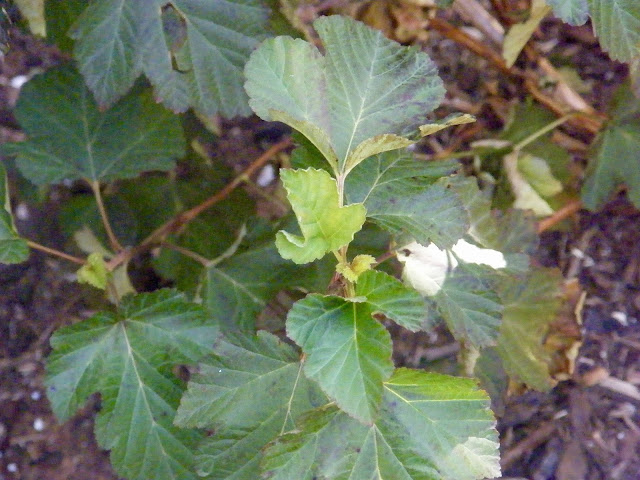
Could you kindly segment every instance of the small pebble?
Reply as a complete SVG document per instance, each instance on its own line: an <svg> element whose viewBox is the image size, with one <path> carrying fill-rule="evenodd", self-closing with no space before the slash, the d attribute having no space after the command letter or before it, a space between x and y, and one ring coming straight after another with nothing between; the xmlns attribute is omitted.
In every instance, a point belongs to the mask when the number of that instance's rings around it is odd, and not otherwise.
<svg viewBox="0 0 640 480"><path fill-rule="evenodd" d="M7 466L7 471L14 473L18 471L18 468L16 463L9 463Z"/></svg>
<svg viewBox="0 0 640 480"><path fill-rule="evenodd" d="M26 220L29 219L29 211L28 207L25 203L21 203L19 204L18 204L15 210L15 215L18 219L22 220Z"/></svg>
<svg viewBox="0 0 640 480"><path fill-rule="evenodd" d="M261 170L257 177L256 182L259 186L264 187L268 186L272 182L276 179L275 170L273 165L268 164Z"/></svg>
<svg viewBox="0 0 640 480"><path fill-rule="evenodd" d="M37 390L34 390L31 394L30 396L32 400L37 401L41 398L41 392Z"/></svg>
<svg viewBox="0 0 640 480"><path fill-rule="evenodd" d="M628 326L629 325L626 313L619 311L613 311L610 316L624 326Z"/></svg>
<svg viewBox="0 0 640 480"><path fill-rule="evenodd" d="M36 418L33 423L33 428L37 431L43 431L45 427L45 422L40 418Z"/></svg>
<svg viewBox="0 0 640 480"><path fill-rule="evenodd" d="M25 75L17 75L10 80L10 85L12 88L19 89L29 80L29 77Z"/></svg>

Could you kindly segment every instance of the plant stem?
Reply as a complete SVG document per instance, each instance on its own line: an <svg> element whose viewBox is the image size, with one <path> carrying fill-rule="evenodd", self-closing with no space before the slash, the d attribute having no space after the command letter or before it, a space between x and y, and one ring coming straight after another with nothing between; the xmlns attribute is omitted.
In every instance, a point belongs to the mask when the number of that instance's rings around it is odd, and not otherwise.
<svg viewBox="0 0 640 480"><path fill-rule="evenodd" d="M520 150L528 145L543 135L551 131L560 125L564 123L570 119L576 116L576 114L568 114L550 123L543 127L524 139L513 147L513 150Z"/></svg>
<svg viewBox="0 0 640 480"><path fill-rule="evenodd" d="M27 240L27 245L35 250L38 250L46 253L72 262L81 265L85 265L85 260L81 258L73 256L63 252L40 244L31 240Z"/></svg>
<svg viewBox="0 0 640 480"><path fill-rule="evenodd" d="M167 242L162 242L161 246L168 248L188 257L196 261L202 265L202 266L206 267L210 264L210 260L203 256L197 253L177 245Z"/></svg>
<svg viewBox="0 0 640 480"><path fill-rule="evenodd" d="M104 203L101 194L99 182L93 180L90 184L95 197L100 215L111 246L115 252L119 252L123 250L122 246L115 235L110 224Z"/></svg>

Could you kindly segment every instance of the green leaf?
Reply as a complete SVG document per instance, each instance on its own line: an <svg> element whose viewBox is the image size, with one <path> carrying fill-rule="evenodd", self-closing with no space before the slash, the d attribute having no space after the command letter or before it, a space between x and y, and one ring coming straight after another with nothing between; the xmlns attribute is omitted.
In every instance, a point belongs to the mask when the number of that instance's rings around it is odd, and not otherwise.
<svg viewBox="0 0 640 480"><path fill-rule="evenodd" d="M111 462L119 474L133 480L195 479L192 469L194 460L192 450L202 435L193 430L182 430L173 426L173 419L184 388L182 383L171 371L175 365L195 362L210 350L218 330L208 317L206 310L184 299L183 295L171 290L161 290L154 293L125 297L117 313L100 313L77 324L59 329L51 338L52 352L47 361L47 394L53 410L60 421L68 419L85 403L89 395L99 391L102 395L102 409L97 417L95 430L98 442L103 448L111 450Z"/></svg>
<svg viewBox="0 0 640 480"><path fill-rule="evenodd" d="M608 52L612 59L627 62L640 55L640 4L635 0L588 0L590 12L595 31L603 48Z"/></svg>
<svg viewBox="0 0 640 480"><path fill-rule="evenodd" d="M393 372L391 339L386 329L372 317L374 306L337 297L313 294L295 303L287 318L287 335L298 344L306 355L304 363L304 370L307 377L316 381L327 395L336 401L341 409L363 422L373 423L382 399L383 388L382 384Z"/></svg>
<svg viewBox="0 0 640 480"><path fill-rule="evenodd" d="M5 145L5 152L18 154L17 164L22 173L35 184L57 183L65 179L85 179L89 181L104 181L133 177L144 171L153 170L170 170L174 165L174 159L184 154L185 144L179 118L155 103L149 92L134 91L108 111L101 112L83 83L82 77L69 67L52 70L37 76L24 86L16 107L16 117L28 136L28 141Z"/></svg>
<svg viewBox="0 0 640 480"><path fill-rule="evenodd" d="M627 195L636 207L640 208L640 164L637 153L640 149L640 120L637 115L640 110L640 103L626 84L619 89L614 98L610 113L612 120L608 125L597 142L587 170L587 177L581 193L583 202L587 208L594 210L602 206L611 196L619 185L623 184L627 185Z"/></svg>
<svg viewBox="0 0 640 480"><path fill-rule="evenodd" d="M374 313L380 313L402 326L412 331L418 331L426 316L426 306L425 302L419 293L412 289L408 288L397 279L379 271L369 270L360 276L356 285L356 295L366 297L366 301L371 307Z"/></svg>
<svg viewBox="0 0 640 480"><path fill-rule="evenodd" d="M456 339L469 343L477 348L495 345L498 337L501 321L503 308L499 297L495 291L495 272L487 266L467 264L461 264L456 267L452 273L447 276L441 288L437 293L435 298L439 311Z"/></svg>
<svg viewBox="0 0 640 480"><path fill-rule="evenodd" d="M144 72L155 88L155 97L174 111L184 111L192 107L208 115L218 113L229 117L250 113L242 86L242 69L250 53L265 35L268 21L268 13L259 0L230 0L223 2L208 2L201 0L175 0L168 5L154 0L107 0L92 2L75 24L73 35L76 40L74 55L90 89L102 107L111 105L131 87L138 76Z"/></svg>
<svg viewBox="0 0 640 480"><path fill-rule="evenodd" d="M486 394L478 390L471 380L399 368L385 385L384 404L380 418L371 426L362 425L330 405L305 416L299 432L285 434L267 448L263 465L265 477L273 480L304 479L320 478L324 479L421 480L470 480L500 476L497 435Z"/></svg>
<svg viewBox="0 0 640 480"><path fill-rule="evenodd" d="M335 251L349 243L364 224L366 213L363 204L354 204L340 207L338 188L335 180L325 171L312 169L304 170L282 170L280 174L289 199L300 226L302 237L283 231L277 232L276 245L282 257L300 264L308 263L322 257L328 252Z"/></svg>
<svg viewBox="0 0 640 480"><path fill-rule="evenodd" d="M410 195L408 191L402 192L398 191L392 186L373 190L364 202L369 218L383 228L396 236L407 235L422 244L427 245L432 242L441 248L449 248L459 240L468 230L468 215L461 202L455 193L445 188L442 183L436 183L427 187L421 193Z"/></svg>
<svg viewBox="0 0 640 480"><path fill-rule="evenodd" d="M70 29L87 5L86 0L65 0L64 2L52 1L45 1L45 14L47 30L47 39L56 44L61 51L70 52L73 48L74 41L67 35Z"/></svg>
<svg viewBox="0 0 640 480"><path fill-rule="evenodd" d="M261 331L254 337L232 334L215 346L217 357L208 357L200 364L199 373L193 377L183 398L176 419L176 424L183 427L204 427L215 429L215 434L207 439L200 447L197 460L199 474L212 479L239 480L259 477L258 465L261 458L261 449L269 442L282 433L296 428L299 415L326 402L326 398L314 383L304 378L298 352L271 334Z"/></svg>
<svg viewBox="0 0 640 480"><path fill-rule="evenodd" d="M20 237L15 227L13 219L6 171L4 166L0 161L0 197L4 202L3 208L0 209L0 264L9 264L20 263L27 260L29 256L29 248L26 240Z"/></svg>
<svg viewBox="0 0 640 480"><path fill-rule="evenodd" d="M315 47L301 40L280 37L266 41L252 54L245 70L247 82L245 87L249 95L251 108L263 119L282 121L299 130L321 151L336 173L347 172L371 155L406 146L414 142L421 136L419 128L424 122L425 116L442 101L444 90L434 65L426 54L400 45L385 38L382 33L346 17L332 16L319 18L314 24L327 52L323 57Z"/></svg>
<svg viewBox="0 0 640 480"><path fill-rule="evenodd" d="M240 253L220 263L206 267L202 295L204 304L209 308L216 319L227 328L249 331L255 329L255 320L258 314L263 311L268 301L279 291L291 285L300 269L281 257L272 241Z"/></svg>
<svg viewBox="0 0 640 480"><path fill-rule="evenodd" d="M536 269L524 278L501 282L500 295L504 305L503 317L497 347L497 351L503 361L504 368L510 376L515 377L532 388L540 390L547 390L553 386L548 367L549 357L543 346L549 324L555 319L560 303L558 296L561 280L561 276L557 270L545 269Z"/></svg>
<svg viewBox="0 0 640 480"><path fill-rule="evenodd" d="M589 8L587 0L545 0L553 9L554 15L560 18L564 21L574 26L583 25L588 20L589 12Z"/></svg>

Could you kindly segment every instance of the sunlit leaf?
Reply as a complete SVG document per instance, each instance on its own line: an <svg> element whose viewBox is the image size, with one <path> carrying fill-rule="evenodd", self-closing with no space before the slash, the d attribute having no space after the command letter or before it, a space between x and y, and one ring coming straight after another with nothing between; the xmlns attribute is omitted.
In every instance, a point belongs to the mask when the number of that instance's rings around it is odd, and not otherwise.
<svg viewBox="0 0 640 480"><path fill-rule="evenodd" d="M69 67L51 70L35 77L24 86L17 104L15 114L28 139L24 142L8 144L3 147L6 152L16 154L18 168L29 180L36 184L58 183L65 179L85 179L89 181L103 181L133 177L144 171L153 170L168 170L173 167L176 159L184 154L185 145L180 119L156 103L147 91L135 90L107 111L100 111L89 91L85 87L81 76Z"/></svg>
<svg viewBox="0 0 640 480"><path fill-rule="evenodd" d="M503 57L507 66L512 67L520 53L535 31L544 17L551 11L551 8L545 4L545 0L532 0L531 9L529 17L526 21L513 25L504 37L503 50Z"/></svg>
<svg viewBox="0 0 640 480"><path fill-rule="evenodd" d="M324 45L326 54L322 56L317 48L301 40L281 37L264 42L252 55L246 67L246 87L253 110L265 120L277 120L287 123L301 132L321 151L336 173L349 171L371 155L404 147L416 141L421 135L419 128L425 122L425 115L434 109L443 98L444 90L433 63L426 54L400 45L385 38L382 33L346 17L332 16L319 18L314 25Z"/></svg>
<svg viewBox="0 0 640 480"><path fill-rule="evenodd" d="M45 14L44 10L45 0L13 0L19 9L21 14L26 20L32 33L45 37L46 33L46 29Z"/></svg>
<svg viewBox="0 0 640 480"><path fill-rule="evenodd" d="M497 435L486 394L477 389L473 381L430 373L399 369L386 384L381 415L373 425L362 425L331 405L317 410L303 418L299 431L282 436L267 448L263 466L266 478L278 480L322 478L329 480L346 478L380 480L473 480L500 475Z"/></svg>
<svg viewBox="0 0 640 480"><path fill-rule="evenodd" d="M154 293L125 297L116 313L101 313L74 325L58 330L51 339L53 351L47 362L47 394L54 413L63 422L83 406L90 394L101 392L102 408L97 416L95 429L98 442L103 448L111 450L111 462L119 474L133 480L145 480L151 478L162 480L195 480L193 450L202 435L194 430L175 428L173 419L184 388L183 383L173 373L172 369L175 365L194 362L210 351L218 329L209 318L204 308L186 301L182 295L170 290L161 290Z"/></svg>
<svg viewBox="0 0 640 480"><path fill-rule="evenodd" d="M351 241L355 233L361 229L365 219L365 207L361 204L353 204L340 207L338 190L336 182L328 173L322 170L308 169L304 170L283 170L280 174L289 199L300 226L302 237L283 231L277 232L276 245L281 255L299 264L304 264L323 257L326 253L337 250Z"/></svg>
<svg viewBox="0 0 640 480"><path fill-rule="evenodd" d="M386 329L371 316L375 307L361 302L354 302L338 297L313 294L296 302L287 317L287 335L301 347L306 356L304 363L304 371L307 377L316 381L327 395L336 401L341 409L364 422L370 423L374 421L382 398L383 383L393 372L391 339Z"/></svg>

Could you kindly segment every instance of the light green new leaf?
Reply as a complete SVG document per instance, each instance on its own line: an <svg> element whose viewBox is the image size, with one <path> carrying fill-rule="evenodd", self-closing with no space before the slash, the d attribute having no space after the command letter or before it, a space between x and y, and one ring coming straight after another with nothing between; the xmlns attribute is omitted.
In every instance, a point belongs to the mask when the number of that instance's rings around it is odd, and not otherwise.
<svg viewBox="0 0 640 480"><path fill-rule="evenodd" d="M251 51L267 33L268 11L259 0L228 0L224 2L212 2L200 0L174 0L169 4L156 0L106 0L91 2L74 26L73 35L76 40L74 55L89 87L102 107L113 103L131 87L138 76L144 72L155 88L156 97L172 110L181 111L191 107L210 115L217 113L227 116L250 113L242 86L242 69Z"/></svg>
<svg viewBox="0 0 640 480"><path fill-rule="evenodd" d="M207 427L215 430L215 434L210 437L201 445L197 458L198 472L211 479L240 480L259 477L258 465L261 458L261 449L279 435L297 427L297 418L304 412L326 403L326 398L314 383L304 378L298 352L268 332L261 331L254 338L233 333L215 346L217 357L208 357L200 365L198 374L193 377L183 398L176 419L176 424L185 427Z"/></svg>
<svg viewBox="0 0 640 480"><path fill-rule="evenodd" d="M318 19L314 24L327 52L323 57L315 47L302 41L281 37L264 42L251 56L245 70L247 81L245 87L249 95L251 108L264 119L282 121L301 131L322 152L336 172L347 172L371 155L404 147L416 141L421 135L419 128L425 121L425 116L441 102L445 92L434 65L427 55L414 49L404 47L385 38L381 33L347 17L331 16Z"/></svg>
<svg viewBox="0 0 640 480"><path fill-rule="evenodd" d="M501 282L500 295L504 305L503 318L497 345L497 351L501 358L505 369L510 376L515 377L532 388L540 390L547 390L553 386L548 367L549 356L543 346L549 324L555 319L560 302L558 296L562 277L557 270L538 269L531 272L526 278Z"/></svg>
<svg viewBox="0 0 640 480"><path fill-rule="evenodd" d="M590 13L596 34L603 48L608 52L612 59L628 62L640 55L640 3L636 0L588 0Z"/></svg>
<svg viewBox="0 0 640 480"><path fill-rule="evenodd" d="M378 411L382 397L382 384L393 372L393 364L391 360L392 348L390 336L386 329L371 316L375 308L365 303L353 302L340 297L324 296L313 294L295 303L287 318L287 335L298 344L306 355L304 363L304 371L307 377L316 381L327 395L336 401L341 409L363 422L372 423Z"/></svg>
<svg viewBox="0 0 640 480"><path fill-rule="evenodd" d="M65 179L85 179L89 181L103 181L134 177L143 171L154 170L169 170L174 166L175 158L183 156L185 147L180 119L156 103L148 92L134 91L107 111L100 111L90 93L83 84L82 77L70 67L51 70L37 76L24 86L16 107L16 116L21 126L28 135L28 140L18 143L8 144L3 147L5 152L17 154L17 164L22 173L35 184L57 183Z"/></svg>
<svg viewBox="0 0 640 480"><path fill-rule="evenodd" d="M435 299L439 311L456 339L466 342L477 348L495 345L498 337L501 321L503 308L499 297L495 291L495 271L487 266L468 264L460 264L447 277L441 288L436 294Z"/></svg>
<svg viewBox="0 0 640 480"><path fill-rule="evenodd" d="M333 406L328 406L317 410L305 417L299 431L282 436L267 448L263 465L265 477L275 480L322 478L328 480L340 479L395 480L472 480L500 476L497 434L487 395L476 387L472 380L404 369L399 369L385 385L383 408L379 419L371 426L362 425Z"/></svg>
<svg viewBox="0 0 640 480"><path fill-rule="evenodd" d="M102 396L102 409L97 417L95 430L98 442L103 448L111 450L111 462L119 474L131 480L145 480L151 478L159 480L195 480L193 449L202 435L193 430L177 429L172 422L185 386L171 371L175 365L194 362L210 351L218 330L217 326L211 322L205 309L185 300L184 296L172 290L161 290L154 293L125 297L117 313L100 313L77 324L59 329L51 338L52 352L47 361L47 394L53 410L59 420L64 421L82 407L89 395L99 391Z"/></svg>
<svg viewBox="0 0 640 480"><path fill-rule="evenodd" d="M339 196L336 181L326 171L313 169L281 171L280 175L288 197L301 229L302 237L280 230L276 236L276 246L283 258L302 264L321 258L328 252L335 251L351 242L354 236L363 226L366 216L366 210L362 204L354 204L346 206L339 206Z"/></svg>
<svg viewBox="0 0 640 480"><path fill-rule="evenodd" d="M402 282L381 271L368 270L359 276L356 286L356 295L366 297L366 301L371 307L374 313L380 313L402 326L412 331L418 331L426 315L426 303L418 292L405 286Z"/></svg>
<svg viewBox="0 0 640 480"><path fill-rule="evenodd" d="M589 15L589 8L587 0L546 0L547 4L552 7L554 15L568 23L575 26L584 24L587 20Z"/></svg>
<svg viewBox="0 0 640 480"><path fill-rule="evenodd" d="M503 57L507 66L512 67L522 50L543 19L552 9L545 4L545 0L533 0L529 18L524 22L513 25L504 37L503 48Z"/></svg>
<svg viewBox="0 0 640 480"><path fill-rule="evenodd" d="M607 201L619 185L623 184L627 185L627 196L640 209L640 162L637 153L640 149L640 120L637 115L640 110L640 103L626 84L619 89L614 98L610 114L612 119L597 142L587 170L587 177L581 193L585 206L590 209L597 209Z"/></svg>
<svg viewBox="0 0 640 480"><path fill-rule="evenodd" d="M25 239L21 238L18 233L14 224L11 206L5 167L0 162L0 198L3 202L3 206L0 210L0 264L10 264L19 263L27 260L29 253L29 248Z"/></svg>

